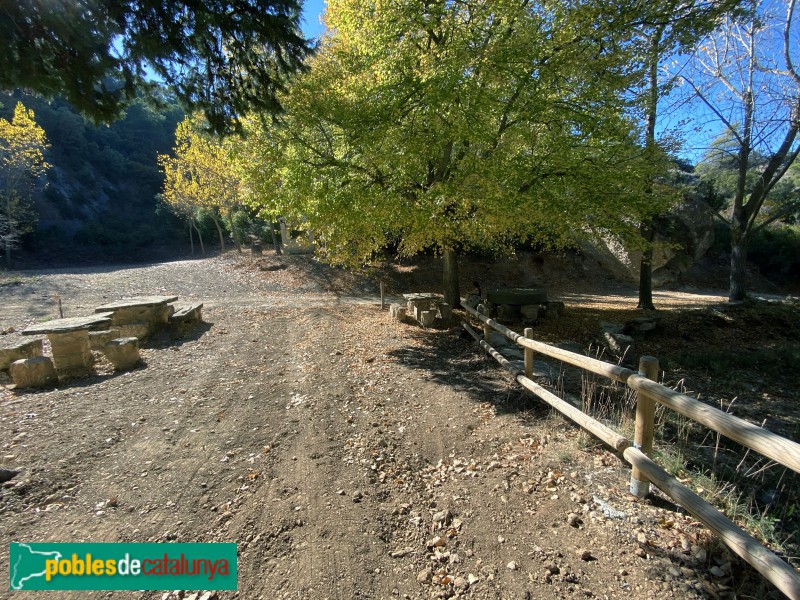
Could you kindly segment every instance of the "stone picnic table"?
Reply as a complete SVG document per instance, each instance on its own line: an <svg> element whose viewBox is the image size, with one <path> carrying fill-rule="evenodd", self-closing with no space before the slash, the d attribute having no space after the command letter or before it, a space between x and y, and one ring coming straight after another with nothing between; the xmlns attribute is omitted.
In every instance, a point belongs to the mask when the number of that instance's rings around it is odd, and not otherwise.
<svg viewBox="0 0 800 600"><path fill-rule="evenodd" d="M35 335L46 334L51 344L54 365L59 371L73 373L88 372L93 362L88 331L110 324L112 320L110 313L102 313L88 316L57 319L29 326L22 331L22 335Z"/></svg>
<svg viewBox="0 0 800 600"><path fill-rule="evenodd" d="M94 310L98 313L111 313L112 327L121 330L123 334L138 337L154 332L168 323L175 308L169 304L177 300L179 296L144 296L124 299L102 305Z"/></svg>

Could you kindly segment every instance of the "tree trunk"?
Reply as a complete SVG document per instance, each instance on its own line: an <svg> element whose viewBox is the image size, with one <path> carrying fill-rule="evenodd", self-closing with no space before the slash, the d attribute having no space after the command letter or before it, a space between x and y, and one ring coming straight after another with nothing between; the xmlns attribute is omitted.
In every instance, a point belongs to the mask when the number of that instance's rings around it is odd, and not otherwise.
<svg viewBox="0 0 800 600"><path fill-rule="evenodd" d="M652 279L652 266L653 252L652 243L654 236L654 230L651 222L649 222L642 227L643 232L643 236L648 244L643 253L640 263L639 294L638 309L647 310L655 310L652 293L653 292Z"/></svg>
<svg viewBox="0 0 800 600"><path fill-rule="evenodd" d="M450 249L443 250L443 279L444 299L452 308L456 308L460 307L459 271L458 270L457 256L454 250Z"/></svg>
<svg viewBox="0 0 800 600"><path fill-rule="evenodd" d="M734 302L744 301L746 298L747 282L747 273L746 268L747 262L748 238L746 234L742 231L744 226L739 220L738 216L734 215L731 227L731 245L729 301Z"/></svg>
<svg viewBox="0 0 800 600"><path fill-rule="evenodd" d="M276 232L276 223L271 221L271 229L272 239L277 257L282 254L280 244L281 244L277 233Z"/></svg>
<svg viewBox="0 0 800 600"><path fill-rule="evenodd" d="M4 244L6 268L10 269L12 264L11 257L11 252L14 241L14 227L12 215L12 204L11 195L9 192L6 196L6 208L7 230L7 234L4 240Z"/></svg>
<svg viewBox="0 0 800 600"><path fill-rule="evenodd" d="M228 218L234 242L235 245L239 254L243 253L242 252L242 245L237 228L235 227L233 217L233 211L232 209L228 211Z"/></svg>
<svg viewBox="0 0 800 600"><path fill-rule="evenodd" d="M206 255L204 247L204 243L201 232L197 226L196 222L192 219L191 223L194 228L198 238L200 245L202 257Z"/></svg>
<svg viewBox="0 0 800 600"><path fill-rule="evenodd" d="M660 56L660 46L665 26L657 27L651 39L648 70L648 83L646 113L646 156L651 168L655 160L656 144L655 132L658 113L658 99L659 95L658 80L658 68ZM640 262L639 299L637 308L644 310L655 310L652 294L652 262L653 254L652 243L654 236L654 229L652 220L648 217L641 230L647 244ZM644 192L650 198L653 194L653 179L652 168L647 170Z"/></svg>
<svg viewBox="0 0 800 600"><path fill-rule="evenodd" d="M218 234L221 248L220 251L222 254L225 250L224 235L220 224L217 215L212 212L210 212L211 217L216 227Z"/></svg>
<svg viewBox="0 0 800 600"><path fill-rule="evenodd" d="M192 224L191 220L189 220L188 225L188 231L190 239L190 246L191 254L193 257L194 253L194 245L192 228Z"/></svg>

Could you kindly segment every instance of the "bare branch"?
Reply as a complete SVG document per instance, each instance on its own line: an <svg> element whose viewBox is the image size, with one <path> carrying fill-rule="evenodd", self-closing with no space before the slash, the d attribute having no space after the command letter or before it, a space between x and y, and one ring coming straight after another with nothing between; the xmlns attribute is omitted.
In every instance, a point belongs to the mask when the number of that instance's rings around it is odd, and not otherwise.
<svg viewBox="0 0 800 600"><path fill-rule="evenodd" d="M784 56L789 72L797 87L800 88L800 74L793 64L790 49L790 30L796 3L796 0L790 0L788 4L786 21L785 22L783 35L784 41Z"/></svg>
<svg viewBox="0 0 800 600"><path fill-rule="evenodd" d="M739 144L744 143L738 131L733 125L719 110L714 104L709 101L698 87L690 80L684 77L680 78L694 90L696 95L717 117L734 136Z"/></svg>

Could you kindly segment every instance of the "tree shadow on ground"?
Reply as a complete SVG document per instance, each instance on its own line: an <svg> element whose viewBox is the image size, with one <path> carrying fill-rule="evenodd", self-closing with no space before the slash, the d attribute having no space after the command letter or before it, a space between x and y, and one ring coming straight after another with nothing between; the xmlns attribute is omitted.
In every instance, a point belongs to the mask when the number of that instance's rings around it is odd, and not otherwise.
<svg viewBox="0 0 800 600"><path fill-rule="evenodd" d="M142 345L143 348L158 349L164 349L179 346L189 342L197 341L210 330L215 324L211 322L202 321L198 323L175 324L153 335Z"/></svg>
<svg viewBox="0 0 800 600"><path fill-rule="evenodd" d="M407 334L412 342L386 354L400 365L423 373L428 380L461 392L477 403L488 402L494 405L499 414L507 413L514 414L522 412L547 415L551 408L518 385L511 373L501 367L476 344L473 338L459 326L448 329L418 329Z"/></svg>

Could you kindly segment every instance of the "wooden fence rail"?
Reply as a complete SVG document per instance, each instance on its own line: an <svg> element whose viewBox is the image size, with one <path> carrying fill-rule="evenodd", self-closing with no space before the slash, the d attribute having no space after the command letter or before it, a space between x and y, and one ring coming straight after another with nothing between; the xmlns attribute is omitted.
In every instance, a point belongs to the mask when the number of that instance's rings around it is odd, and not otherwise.
<svg viewBox="0 0 800 600"><path fill-rule="evenodd" d="M684 486L647 456L652 448L653 417L655 401L800 473L800 445L654 382L659 363L651 357L642 357L639 374L634 371L548 345L522 336L464 304L464 309L483 323L483 336L465 322L464 327L480 344L482 348L513 374L520 384L585 429L619 452L633 467L631 491L641 496L647 495L650 481L685 508L719 537L733 551L752 566L792 600L800 600L800 575L790 566L700 497ZM528 377L532 361L531 350L627 385L638 393L635 444L537 384ZM492 328L525 349L525 369L521 370L507 360L488 343Z"/></svg>

